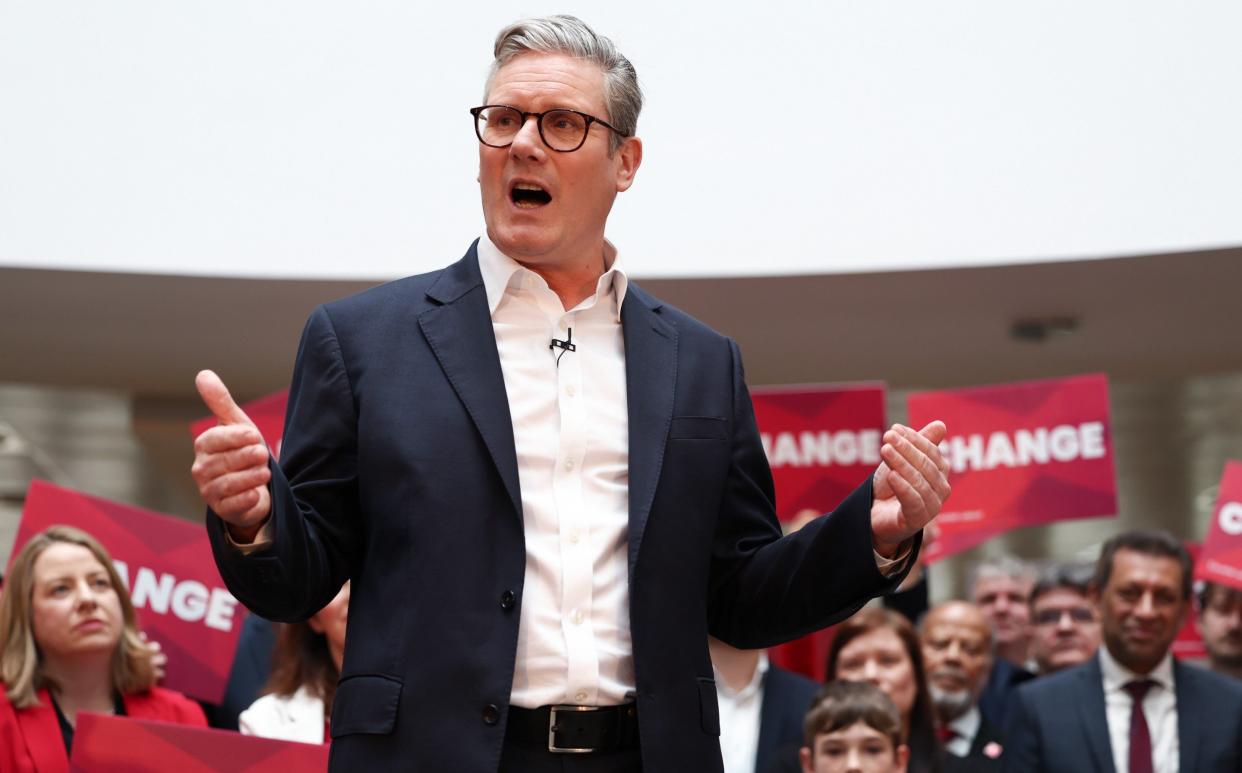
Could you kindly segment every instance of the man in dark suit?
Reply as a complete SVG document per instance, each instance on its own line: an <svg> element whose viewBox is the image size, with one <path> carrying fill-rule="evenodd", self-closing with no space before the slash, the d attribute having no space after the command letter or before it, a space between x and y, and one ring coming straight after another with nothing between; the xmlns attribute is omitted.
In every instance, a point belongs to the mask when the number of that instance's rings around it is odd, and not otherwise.
<svg viewBox="0 0 1242 773"><path fill-rule="evenodd" d="M1242 684L1205 670L1181 664L1171 657L1170 647L1182 625L1192 594L1192 559L1179 541L1164 532L1132 531L1117 536L1106 542L1097 565L1092 594L1099 608L1103 645L1088 662L1036 680L1018 689L1011 724L1006 733L1005 768L1006 772L1051 771L1058 773L1237 773L1242 770Z"/></svg>
<svg viewBox="0 0 1242 773"><path fill-rule="evenodd" d="M611 43L574 18L554 17L521 21L500 32L484 105L474 109L485 231L460 261L440 271L396 281L313 311L304 332L291 388L280 466L271 463L257 433L213 372L199 373L198 390L222 424L198 437L193 474L210 509L208 525L218 566L230 589L258 614L281 621L307 618L353 578L348 641L331 720L333 770L409 769L435 771L719 771L721 766L716 691L707 650L707 634L745 648L764 647L830 624L897 585L919 547L919 532L948 497L947 468L937 449L945 425L886 432L880 468L840 508L784 540L772 509L773 491L735 344L629 282L603 230L616 194L631 187L643 154L635 129L641 98L633 68Z"/></svg>
<svg viewBox="0 0 1242 773"><path fill-rule="evenodd" d="M992 666L993 644L991 624L981 609L975 605L964 601L947 601L931 609L920 623L920 637L928 687L936 717L937 730L945 749L945 770L949 773L1000 771L1003 748L999 732L980 711L979 699Z"/></svg>
<svg viewBox="0 0 1242 773"><path fill-rule="evenodd" d="M725 773L768 773L780 752L791 752L794 761L803 740L803 721L812 699L820 687L814 680L771 664L765 650L744 650L732 647L714 638L709 638L709 648L715 676L721 719L721 742Z"/></svg>

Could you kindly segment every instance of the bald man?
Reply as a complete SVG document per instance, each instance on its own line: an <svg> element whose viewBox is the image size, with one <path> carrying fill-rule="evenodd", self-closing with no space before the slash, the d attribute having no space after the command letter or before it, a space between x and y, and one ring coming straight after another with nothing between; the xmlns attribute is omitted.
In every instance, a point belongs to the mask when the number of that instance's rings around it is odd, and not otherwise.
<svg viewBox="0 0 1242 773"><path fill-rule="evenodd" d="M924 618L920 632L927 679L940 736L946 751L946 771L1000 771L1002 750L999 732L985 721L977 705L992 667L993 637L990 622L980 607L964 601L949 601L932 608Z"/></svg>

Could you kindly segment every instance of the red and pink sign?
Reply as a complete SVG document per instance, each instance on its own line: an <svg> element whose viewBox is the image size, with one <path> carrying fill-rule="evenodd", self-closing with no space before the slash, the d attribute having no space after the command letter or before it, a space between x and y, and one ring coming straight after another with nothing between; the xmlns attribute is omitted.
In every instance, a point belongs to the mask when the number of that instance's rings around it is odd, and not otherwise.
<svg viewBox="0 0 1242 773"><path fill-rule="evenodd" d="M263 771L327 771L330 746L277 740L242 735L235 732L105 715L85 713L78 716L69 768L74 773L162 773L167 770L182 773L259 773Z"/></svg>
<svg viewBox="0 0 1242 773"><path fill-rule="evenodd" d="M255 424L275 459L279 459L289 391L285 389L277 393L239 405ZM217 425L217 420L213 415L192 422L190 429L192 436L196 438L208 429Z"/></svg>
<svg viewBox="0 0 1242 773"><path fill-rule="evenodd" d="M951 468L952 495L937 520L940 535L926 548L925 559L928 563L958 553L1015 528L1066 520L1116 515L1116 487L1106 376L1097 374L1065 378L914 394L908 397L909 424L917 429L936 418L945 421L949 432L940 447Z"/></svg>
<svg viewBox="0 0 1242 773"><path fill-rule="evenodd" d="M54 524L72 525L91 534L109 551L136 607L141 629L162 647L168 659L164 686L216 704L223 696L246 610L227 590L215 566L206 532L201 526L166 515L98 498L36 480L30 485L13 550L14 555L35 534Z"/></svg>
<svg viewBox="0 0 1242 773"><path fill-rule="evenodd" d="M778 518L784 522L830 511L869 476L880 463L879 451L885 424L885 387L877 382L864 384L757 388L751 394L763 444L774 477ZM769 650L773 663L823 682L831 631L821 631Z"/></svg>
<svg viewBox="0 0 1242 773"><path fill-rule="evenodd" d="M805 509L823 513L832 509L871 474L880 463L879 451L885 426L885 387L878 383L862 384L755 388L751 393L758 426L775 482L778 517L783 521L791 520Z"/></svg>
<svg viewBox="0 0 1242 773"><path fill-rule="evenodd" d="M1196 578L1242 589L1242 462L1229 460L1226 464L1220 481L1218 498L1197 565Z"/></svg>

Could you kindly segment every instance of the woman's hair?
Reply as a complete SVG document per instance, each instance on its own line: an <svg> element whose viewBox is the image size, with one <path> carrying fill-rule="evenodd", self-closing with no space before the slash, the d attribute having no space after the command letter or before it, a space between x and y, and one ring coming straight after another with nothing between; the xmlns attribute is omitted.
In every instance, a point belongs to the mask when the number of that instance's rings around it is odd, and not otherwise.
<svg viewBox="0 0 1242 773"><path fill-rule="evenodd" d="M920 640L915 628L906 617L889 609L874 607L866 607L836 627L827 657L827 681L838 680L837 669L841 650L853 640L878 629L889 629L896 634L911 662L916 691L915 698L910 714L906 743L911 749L911 769L939 770L939 743L935 734L934 715L926 678Z"/></svg>
<svg viewBox="0 0 1242 773"><path fill-rule="evenodd" d="M90 534L71 526L55 525L32 537L14 558L0 602L0 680L4 684L9 701L19 709L38 705L37 692L43 688L58 689L57 685L43 671L43 656L34 636L32 613L34 586L34 563L43 552L56 543L78 545L89 550L105 570L119 600L123 619L121 635L110 665L112 687L123 694L140 692L148 689L157 681L151 652L139 635L135 611L128 592L104 547Z"/></svg>
<svg viewBox="0 0 1242 773"><path fill-rule="evenodd" d="M330 712L339 676L338 670L331 655L326 636L311 629L308 622L279 625L272 657L273 669L263 692L289 697L305 686L310 695L323 699L326 713Z"/></svg>
<svg viewBox="0 0 1242 773"><path fill-rule="evenodd" d="M819 689L804 720L804 736L806 745L814 749L816 736L851 727L860 721L888 738L894 751L903 743L901 717L891 699L879 688L869 683L845 681L830 681Z"/></svg>

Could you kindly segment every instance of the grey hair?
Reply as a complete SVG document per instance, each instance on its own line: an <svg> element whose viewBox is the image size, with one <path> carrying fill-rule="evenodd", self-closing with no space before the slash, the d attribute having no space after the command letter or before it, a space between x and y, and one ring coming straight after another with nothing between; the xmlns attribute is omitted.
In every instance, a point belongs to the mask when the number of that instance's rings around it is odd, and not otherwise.
<svg viewBox="0 0 1242 773"><path fill-rule="evenodd" d="M1034 566L1011 555L1003 555L980 562L974 567L970 574L968 587L972 596L976 585L982 578L1001 577L1006 577L1017 580L1024 580L1033 584L1037 578L1037 571Z"/></svg>
<svg viewBox="0 0 1242 773"><path fill-rule="evenodd" d="M522 19L507 26L498 33L494 47L494 60L486 82L484 100L488 99L493 79L501 67L524 53L560 53L583 59L599 66L604 76L604 100L609 115L604 118L624 136L611 132L610 152L616 152L624 138L636 135L638 117L642 107L643 99L635 68L608 37L599 35L580 19L567 15L555 15L545 17Z"/></svg>

